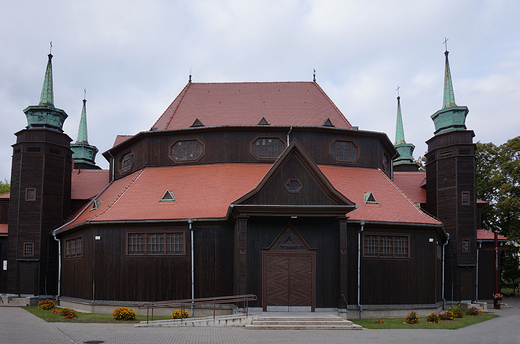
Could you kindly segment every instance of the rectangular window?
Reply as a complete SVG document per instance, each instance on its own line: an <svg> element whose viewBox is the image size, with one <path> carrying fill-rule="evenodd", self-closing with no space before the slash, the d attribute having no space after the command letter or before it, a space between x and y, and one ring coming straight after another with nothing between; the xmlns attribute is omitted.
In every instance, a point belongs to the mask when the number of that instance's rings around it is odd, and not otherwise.
<svg viewBox="0 0 520 344"><path fill-rule="evenodd" d="M26 191L25 200L28 201L35 201L36 199L36 189L34 188L27 188Z"/></svg>
<svg viewBox="0 0 520 344"><path fill-rule="evenodd" d="M409 235L377 235L365 234L364 237L364 252L363 250L364 257L385 258L409 258Z"/></svg>
<svg viewBox="0 0 520 344"><path fill-rule="evenodd" d="M470 192L468 191L462 191L461 195L461 199L462 205L469 205L470 203Z"/></svg>
<svg viewBox="0 0 520 344"><path fill-rule="evenodd" d="M68 258L77 258L82 257L82 237L79 237L75 238L69 239L65 241L65 257Z"/></svg>
<svg viewBox="0 0 520 344"><path fill-rule="evenodd" d="M34 256L34 243L30 242L31 243L24 243L24 248L23 255L26 256Z"/></svg>
<svg viewBox="0 0 520 344"><path fill-rule="evenodd" d="M462 252L465 253L469 253L470 251L470 239L463 239L462 242Z"/></svg>
<svg viewBox="0 0 520 344"><path fill-rule="evenodd" d="M185 255L185 243L184 232L170 232L166 233L127 233L127 255Z"/></svg>

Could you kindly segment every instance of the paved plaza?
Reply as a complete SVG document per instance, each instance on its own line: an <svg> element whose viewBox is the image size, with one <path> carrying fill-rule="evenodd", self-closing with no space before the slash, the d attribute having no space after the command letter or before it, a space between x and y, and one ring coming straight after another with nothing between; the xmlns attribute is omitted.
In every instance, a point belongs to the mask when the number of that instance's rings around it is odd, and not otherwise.
<svg viewBox="0 0 520 344"><path fill-rule="evenodd" d="M458 330L378 330L344 331L340 330L316 331L289 330L285 331L247 330L243 328L217 328L139 327L129 324L95 324L73 323L48 323L20 308L12 307L0 307L0 344L23 343L75 344L86 343L128 344L139 343L301 343L453 343L459 344L468 343L520 343L520 299L508 299L506 308L492 311L500 315L500 317Z"/></svg>

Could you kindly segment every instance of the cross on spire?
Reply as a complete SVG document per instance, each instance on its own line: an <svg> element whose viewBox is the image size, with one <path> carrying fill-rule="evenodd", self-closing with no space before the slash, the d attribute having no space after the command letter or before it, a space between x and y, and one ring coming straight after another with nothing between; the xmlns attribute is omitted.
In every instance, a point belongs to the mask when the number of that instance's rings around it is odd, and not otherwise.
<svg viewBox="0 0 520 344"><path fill-rule="evenodd" d="M50 41L50 54L52 54L52 50L53 44L52 46L52 41Z"/></svg>
<svg viewBox="0 0 520 344"><path fill-rule="evenodd" d="M445 46L445 51L447 52L448 51L447 46L447 41L450 39L446 38L445 39L443 43Z"/></svg>
<svg viewBox="0 0 520 344"><path fill-rule="evenodd" d="M398 85L396 89L397 93L398 98L399 96L399 92L400 86Z"/></svg>

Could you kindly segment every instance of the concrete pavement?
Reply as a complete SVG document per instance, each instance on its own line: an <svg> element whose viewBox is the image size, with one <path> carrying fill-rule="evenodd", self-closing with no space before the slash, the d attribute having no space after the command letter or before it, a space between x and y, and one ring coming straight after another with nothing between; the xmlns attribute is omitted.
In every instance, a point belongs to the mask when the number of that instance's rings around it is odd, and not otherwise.
<svg viewBox="0 0 520 344"><path fill-rule="evenodd" d="M360 331L313 331L291 330L287 331L265 330L247 330L243 328L181 328L177 327L159 328L138 328L131 324L94 324L72 323L48 323L20 308L0 307L0 344L23 343L59 343L77 344L82 343L123 343L127 344L138 343L311 343L450 343L458 344L473 343L511 344L520 342L520 299L508 299L504 301L510 307L491 311L501 315L495 319L457 330L370 330L364 329Z"/></svg>

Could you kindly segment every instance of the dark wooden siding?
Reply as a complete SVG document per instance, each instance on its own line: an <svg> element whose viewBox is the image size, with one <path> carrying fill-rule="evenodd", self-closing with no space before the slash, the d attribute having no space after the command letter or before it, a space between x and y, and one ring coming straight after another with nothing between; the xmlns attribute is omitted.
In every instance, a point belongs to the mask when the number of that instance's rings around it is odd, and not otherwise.
<svg viewBox="0 0 520 344"><path fill-rule="evenodd" d="M406 234L410 235L410 258L398 259L380 259L363 257L363 244L361 248L361 305L406 304L432 304L441 300L441 267L440 262L437 258L437 243L440 239L434 230L426 230L418 228L397 227L373 227L366 225L360 242L363 243L363 235L370 234L384 233L389 235ZM357 304L357 278L356 274L357 254L357 231L350 232L353 243L348 247L356 253L349 255L351 262L349 266L352 270L349 286L349 303ZM430 243L428 238L433 238L434 242Z"/></svg>
<svg viewBox="0 0 520 344"><path fill-rule="evenodd" d="M186 162L182 164L233 163L273 163L275 159L259 159L252 154L252 143L258 138L270 137L279 139L286 145L288 128L274 127L249 127L245 128L229 128L220 131L203 128L180 131L154 132L140 134L140 138L123 144L112 152L116 162L115 175L116 179L129 174L146 166L162 166L181 165L170 158L170 148L177 140L197 140L204 145L204 153L198 160ZM381 134L361 132L350 130L331 130L311 128L294 128L290 136L291 141L295 139L302 145L316 163L321 164L375 168L383 168L382 163L383 157L386 153L390 160L395 153L392 145L388 145L387 138ZM336 162L330 154L330 145L337 140L345 140L353 142L358 148L358 158L353 162ZM122 156L131 151L134 156L134 162L131 170L125 173L120 170L120 163Z"/></svg>
<svg viewBox="0 0 520 344"><path fill-rule="evenodd" d="M187 224L171 226L124 227L91 228L75 233L61 237L63 251L66 239L83 236L83 256L79 258L63 258L62 296L93 300L152 301L191 298L191 272L190 235ZM233 237L231 228L224 226L198 226L194 224L194 242L196 269L195 274L195 297L203 297L233 295L232 243ZM164 232L181 230L185 232L185 255L175 256L131 256L126 254L126 232ZM100 240L94 240L94 236L101 236Z"/></svg>

